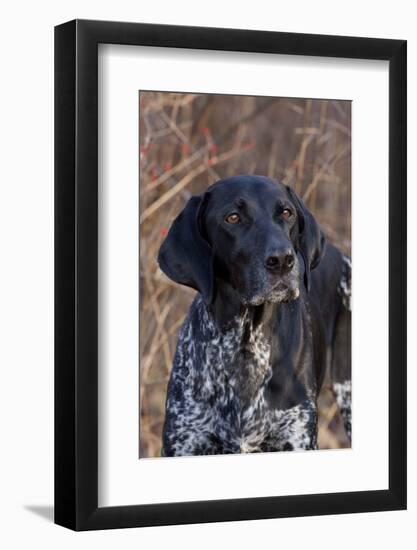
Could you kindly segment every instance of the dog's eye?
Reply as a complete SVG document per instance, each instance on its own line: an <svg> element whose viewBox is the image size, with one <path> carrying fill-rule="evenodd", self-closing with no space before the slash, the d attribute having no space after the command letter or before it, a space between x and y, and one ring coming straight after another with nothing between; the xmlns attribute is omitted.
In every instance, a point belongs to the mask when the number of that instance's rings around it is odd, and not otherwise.
<svg viewBox="0 0 417 550"><path fill-rule="evenodd" d="M288 209L284 209L280 215L280 218L286 221L291 218L292 214L292 212Z"/></svg>
<svg viewBox="0 0 417 550"><path fill-rule="evenodd" d="M240 216L236 213L231 213L225 217L225 221L230 224L236 224L240 222Z"/></svg>

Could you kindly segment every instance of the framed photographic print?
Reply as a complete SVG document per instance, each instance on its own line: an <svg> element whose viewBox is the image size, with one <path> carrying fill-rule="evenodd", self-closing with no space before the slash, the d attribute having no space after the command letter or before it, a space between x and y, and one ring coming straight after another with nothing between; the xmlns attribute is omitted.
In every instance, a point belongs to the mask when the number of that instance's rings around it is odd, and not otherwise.
<svg viewBox="0 0 417 550"><path fill-rule="evenodd" d="M60 25L55 30L55 247L56 261L55 420L55 522L79 531L83 530L405 509L406 505L406 41L77 20Z"/></svg>

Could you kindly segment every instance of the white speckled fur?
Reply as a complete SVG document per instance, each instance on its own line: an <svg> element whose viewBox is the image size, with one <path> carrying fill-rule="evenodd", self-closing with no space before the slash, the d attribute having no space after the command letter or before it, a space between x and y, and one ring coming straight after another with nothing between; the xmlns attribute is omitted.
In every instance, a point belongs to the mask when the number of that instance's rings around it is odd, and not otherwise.
<svg viewBox="0 0 417 550"><path fill-rule="evenodd" d="M180 333L168 395L164 442L166 454L179 455L255 452L278 450L312 449L316 447L315 403L313 398L286 410L270 409L265 400L265 388L272 375L270 360L270 345L264 336L261 324L250 333L247 356L243 362L236 359L240 346L246 320L244 316L240 318L224 333L218 330L201 298L197 297ZM195 337L194 330L201 331L200 337ZM191 321L198 318L197 326Z"/></svg>
<svg viewBox="0 0 417 550"><path fill-rule="evenodd" d="M335 394L337 404L339 408L343 418L346 431L349 438L351 438L351 380L347 380L341 383L333 383L333 390Z"/></svg>
<svg viewBox="0 0 417 550"><path fill-rule="evenodd" d="M342 298L343 304L348 311L351 311L351 260L347 256L343 256L343 265L342 276L340 280L339 287L339 291Z"/></svg>

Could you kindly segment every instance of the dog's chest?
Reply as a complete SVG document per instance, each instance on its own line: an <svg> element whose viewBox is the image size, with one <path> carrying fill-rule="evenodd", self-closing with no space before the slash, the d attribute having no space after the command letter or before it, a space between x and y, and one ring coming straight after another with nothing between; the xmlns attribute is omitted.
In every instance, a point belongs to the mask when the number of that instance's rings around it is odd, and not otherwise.
<svg viewBox="0 0 417 550"><path fill-rule="evenodd" d="M309 397L289 407L279 408L272 405L266 394L270 392L270 383L272 375L272 362L278 368L272 355L272 341L266 337L261 323L256 328L247 326L244 319L225 331L219 331L199 302L200 309L194 310L183 326L178 342L168 395L165 434L166 446L175 454L209 454L282 450L289 448L312 448L314 444L307 429L314 428L314 403ZM274 358L278 343L274 342Z"/></svg>
<svg viewBox="0 0 417 550"><path fill-rule="evenodd" d="M209 430L219 438L224 446L234 452L236 448L249 451L256 449L264 439L269 429L269 420L264 393L272 372L270 361L271 347L264 334L261 326L245 335L246 328L243 322L223 333L214 330L206 321L206 332L204 340L193 337L191 328L189 335L182 342L182 355L188 374L186 383L190 390L186 395L188 413L195 417L201 424L201 429ZM194 415L193 410L199 413Z"/></svg>
<svg viewBox="0 0 417 550"><path fill-rule="evenodd" d="M253 347L244 349L239 346L230 335L194 348L188 364L193 363L187 383L185 411L190 422L186 429L194 432L201 453L217 454L261 452L312 448L314 444L306 430L312 420L313 403L307 401L286 409L275 409L269 404L265 394L272 375L272 367L270 363L271 346L260 332L253 342ZM200 358L204 358L208 362L199 363Z"/></svg>
<svg viewBox="0 0 417 550"><path fill-rule="evenodd" d="M270 357L270 344L263 335L262 327L251 333L249 339L244 340L244 327L239 326L200 344L201 350L196 349L196 361L200 361L200 365L195 365L197 372L203 376L201 388L203 394L213 392L218 394L226 400L231 392L235 401L239 403L241 407L245 407L248 402L252 402L264 387L271 374Z"/></svg>

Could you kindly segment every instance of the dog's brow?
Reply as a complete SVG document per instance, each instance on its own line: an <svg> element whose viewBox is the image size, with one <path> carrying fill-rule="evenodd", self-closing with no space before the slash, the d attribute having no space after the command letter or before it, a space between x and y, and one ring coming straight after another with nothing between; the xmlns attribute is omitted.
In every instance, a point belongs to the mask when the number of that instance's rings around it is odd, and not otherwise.
<svg viewBox="0 0 417 550"><path fill-rule="evenodd" d="M241 197L240 197L235 200L235 205L240 208L246 207L247 205L246 201Z"/></svg>

